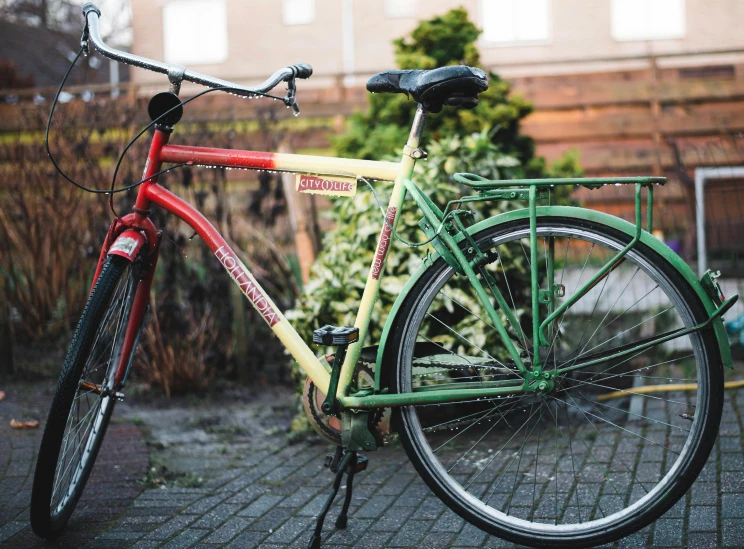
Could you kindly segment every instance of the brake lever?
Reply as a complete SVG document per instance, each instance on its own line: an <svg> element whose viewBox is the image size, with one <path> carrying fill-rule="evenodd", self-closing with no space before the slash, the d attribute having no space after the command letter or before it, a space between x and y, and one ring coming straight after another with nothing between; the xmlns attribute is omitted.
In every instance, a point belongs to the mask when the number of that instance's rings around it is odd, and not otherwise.
<svg viewBox="0 0 744 549"><path fill-rule="evenodd" d="M88 23L86 18L84 27L82 32L80 44L81 48L82 48L84 57L88 57L90 53L89 40L89 32Z"/></svg>
<svg viewBox="0 0 744 549"><path fill-rule="evenodd" d="M293 76L287 83L287 94L285 98L284 97L284 102L287 107L292 107L294 116L299 116L300 112L299 106L296 99L296 86L295 79Z"/></svg>

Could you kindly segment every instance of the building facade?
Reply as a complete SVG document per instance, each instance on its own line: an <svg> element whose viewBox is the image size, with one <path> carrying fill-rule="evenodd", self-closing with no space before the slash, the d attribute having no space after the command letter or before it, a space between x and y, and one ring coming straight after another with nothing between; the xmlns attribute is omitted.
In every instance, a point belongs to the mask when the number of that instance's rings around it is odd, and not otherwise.
<svg viewBox="0 0 744 549"><path fill-rule="evenodd" d="M395 66L391 41L409 32L421 20L462 5L483 31L479 43L483 64L507 77L631 69L643 67L645 62L634 58L652 55L689 54L675 59L676 65L699 64L692 54L707 54L707 63L730 62L732 58L740 59L744 41L741 24L744 19L744 2L738 0L426 0L195 0L133 1L133 50L136 54L181 64L222 77L248 81L259 80L285 64L301 61L311 62L318 76L355 75L362 77ZM134 80L144 83L154 76L135 70ZM710 57L710 52L720 52L717 57Z"/></svg>

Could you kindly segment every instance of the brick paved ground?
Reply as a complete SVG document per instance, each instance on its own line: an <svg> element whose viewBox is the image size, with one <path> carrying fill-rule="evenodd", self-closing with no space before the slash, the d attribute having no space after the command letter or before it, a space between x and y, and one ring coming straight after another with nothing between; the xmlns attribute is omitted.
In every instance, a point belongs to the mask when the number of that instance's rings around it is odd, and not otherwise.
<svg viewBox="0 0 744 549"><path fill-rule="evenodd" d="M9 443L0 443L0 543L4 547L57 547L216 548L304 548L332 478L321 462L329 447L315 440L289 445L285 431L293 410L293 396L286 391L271 391L260 398L224 395L213 401L174 400L167 407L139 402L118 408L117 414L129 423L113 425L102 453L107 461L99 463L67 533L54 544L44 544L33 538L26 521L32 466L41 431L12 431L6 427L12 414L41 417L45 414L37 409L43 395L6 389L10 396L0 404L0 437ZM331 531L337 508L330 512L323 547L393 548L416 547L429 548L512 547L468 525L441 504L415 475L401 447L394 445L370 455L370 468L358 478L347 531ZM615 545L619 547L744 547L744 463L741 408L744 404L744 391L728 392L720 436L711 459L690 493L657 523ZM147 470L143 442L133 424L138 425L148 442L154 469L148 476L151 487L165 479L165 488L147 487L140 482Z"/></svg>

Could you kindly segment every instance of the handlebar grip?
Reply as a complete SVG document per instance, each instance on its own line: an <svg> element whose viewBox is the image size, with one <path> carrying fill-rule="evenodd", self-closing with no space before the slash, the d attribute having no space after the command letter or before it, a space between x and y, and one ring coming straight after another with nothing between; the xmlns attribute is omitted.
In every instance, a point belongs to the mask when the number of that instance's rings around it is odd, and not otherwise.
<svg viewBox="0 0 744 549"><path fill-rule="evenodd" d="M306 63L299 63L291 67L295 70L295 76L302 79L307 79L312 75L313 71L312 67Z"/></svg>
<svg viewBox="0 0 744 549"><path fill-rule="evenodd" d="M85 19L87 19L87 16L90 11L95 12L99 17L101 16L101 12L99 8L94 4L91 2L86 2L82 8L82 13Z"/></svg>

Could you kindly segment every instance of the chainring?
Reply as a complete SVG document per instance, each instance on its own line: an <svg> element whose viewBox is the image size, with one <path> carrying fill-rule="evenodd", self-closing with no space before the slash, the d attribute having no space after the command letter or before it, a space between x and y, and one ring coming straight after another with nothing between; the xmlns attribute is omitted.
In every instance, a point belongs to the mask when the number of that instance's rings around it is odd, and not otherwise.
<svg viewBox="0 0 744 549"><path fill-rule="evenodd" d="M307 417L315 431L325 440L336 445L342 445L341 435L342 427L341 419L335 416L326 414L321 410L321 406L325 399L325 396L308 377L303 388L302 397L303 408ZM369 416L369 429L380 447L391 437L390 421L391 412L389 408L371 410ZM356 388L361 389L374 387L374 366L359 359L354 371L353 378ZM330 363L333 357L326 357Z"/></svg>

